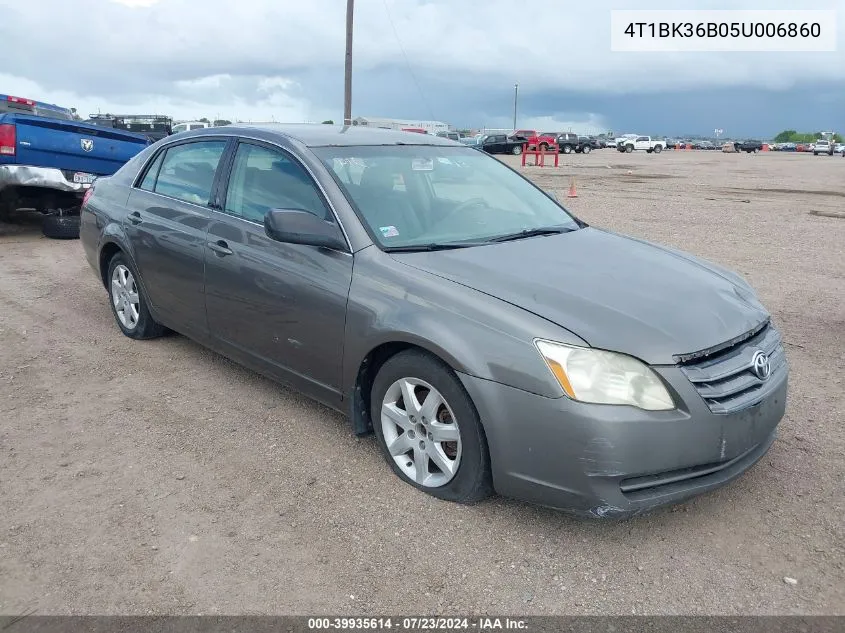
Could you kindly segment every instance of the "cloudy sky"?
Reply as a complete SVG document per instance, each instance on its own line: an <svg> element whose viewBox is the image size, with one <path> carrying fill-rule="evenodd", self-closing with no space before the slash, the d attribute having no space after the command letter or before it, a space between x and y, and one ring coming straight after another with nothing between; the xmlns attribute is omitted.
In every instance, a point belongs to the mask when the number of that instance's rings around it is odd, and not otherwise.
<svg viewBox="0 0 845 633"><path fill-rule="evenodd" d="M354 47L353 116L436 119L458 126L511 127L515 81L519 83L518 127L668 134L707 134L717 127L734 136L767 136L786 128L802 130L845 129L845 0L789 2L778 0L675 0L571 2L556 0L356 0ZM314 121L342 119L345 0L0 0L0 33L4 63L0 65L0 92L76 107L83 116L93 112L159 112L185 119L202 117L238 120ZM722 9L726 7L756 9L835 9L839 12L837 53L622 53L610 51L610 9ZM542 45L532 41L532 33L546 37Z"/></svg>

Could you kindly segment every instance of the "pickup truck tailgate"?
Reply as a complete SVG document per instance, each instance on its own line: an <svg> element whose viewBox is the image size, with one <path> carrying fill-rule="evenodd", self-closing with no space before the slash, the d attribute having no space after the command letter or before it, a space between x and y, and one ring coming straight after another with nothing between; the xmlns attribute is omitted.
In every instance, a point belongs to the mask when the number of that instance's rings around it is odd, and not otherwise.
<svg viewBox="0 0 845 633"><path fill-rule="evenodd" d="M42 167L51 167L63 170L85 172L98 175L110 175L150 143L149 139L141 135L79 122L17 114L0 116L0 124L14 123L16 127L16 155L13 162L19 165L30 165ZM0 164L8 161L0 160Z"/></svg>

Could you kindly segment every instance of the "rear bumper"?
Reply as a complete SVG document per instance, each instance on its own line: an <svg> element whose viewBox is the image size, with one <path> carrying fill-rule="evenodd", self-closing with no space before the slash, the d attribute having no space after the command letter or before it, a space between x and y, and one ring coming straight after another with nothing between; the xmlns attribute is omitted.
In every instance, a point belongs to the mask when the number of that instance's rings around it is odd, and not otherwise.
<svg viewBox="0 0 845 633"><path fill-rule="evenodd" d="M0 191L8 187L32 187L53 189L57 191L81 194L90 187L90 184L82 184L69 181L60 169L20 165L0 165Z"/></svg>
<svg viewBox="0 0 845 633"><path fill-rule="evenodd" d="M767 451L775 439L777 426L785 412L788 375L785 371L761 402L733 414L713 414L688 380L675 368L661 368L661 373L681 402L677 410L649 412L632 407L582 404L566 398L547 398L463 374L459 374L480 414L488 438L495 490L500 494L594 518L624 518L685 499L725 485L753 466Z"/></svg>

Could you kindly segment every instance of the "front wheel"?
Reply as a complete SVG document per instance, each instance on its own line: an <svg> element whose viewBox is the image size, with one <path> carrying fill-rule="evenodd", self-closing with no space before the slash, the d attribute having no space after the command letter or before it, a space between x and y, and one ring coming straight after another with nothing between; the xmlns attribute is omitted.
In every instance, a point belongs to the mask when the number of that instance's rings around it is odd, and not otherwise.
<svg viewBox="0 0 845 633"><path fill-rule="evenodd" d="M139 282L137 273L132 265L123 253L117 253L110 261L108 271L108 293L113 314L119 327L124 335L130 338L139 340L159 337L165 332L164 328L153 319L149 311L143 291Z"/></svg>
<svg viewBox="0 0 845 633"><path fill-rule="evenodd" d="M625 152L628 153L632 153L634 148L633 147L632 145L629 145L625 147Z"/></svg>
<svg viewBox="0 0 845 633"><path fill-rule="evenodd" d="M517 145L512 148L512 154L515 155L521 155L522 151L522 146L518 145Z"/></svg>
<svg viewBox="0 0 845 633"><path fill-rule="evenodd" d="M548 150L548 144L544 142L545 143L540 143L539 147L541 151L545 151L544 152Z"/></svg>
<svg viewBox="0 0 845 633"><path fill-rule="evenodd" d="M378 442L393 471L405 482L433 496L453 502L470 503L481 500L493 493L489 453L479 416L471 400L452 370L441 361L421 351L409 350L390 358L378 372L371 391L371 415Z"/></svg>

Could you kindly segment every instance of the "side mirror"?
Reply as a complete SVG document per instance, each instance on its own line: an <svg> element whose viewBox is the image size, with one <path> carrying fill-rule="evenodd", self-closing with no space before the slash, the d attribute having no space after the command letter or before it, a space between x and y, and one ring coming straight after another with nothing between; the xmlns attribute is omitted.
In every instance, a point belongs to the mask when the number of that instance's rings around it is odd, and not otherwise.
<svg viewBox="0 0 845 633"><path fill-rule="evenodd" d="M272 239L280 242L315 246L344 251L348 250L346 242L339 228L336 224L328 222L307 211L299 209L272 209L266 213L264 221L265 233Z"/></svg>

